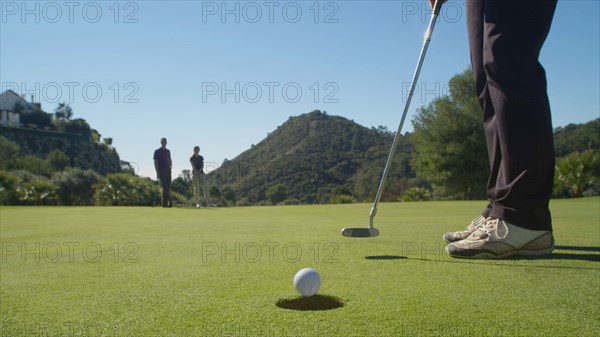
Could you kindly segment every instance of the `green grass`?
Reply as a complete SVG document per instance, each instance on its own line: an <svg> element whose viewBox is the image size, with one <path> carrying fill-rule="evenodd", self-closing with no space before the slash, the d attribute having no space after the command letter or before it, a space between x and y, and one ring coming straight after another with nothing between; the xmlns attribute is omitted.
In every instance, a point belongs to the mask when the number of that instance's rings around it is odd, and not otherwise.
<svg viewBox="0 0 600 337"><path fill-rule="evenodd" d="M443 231L463 228L484 206L483 202L382 203L375 223L382 235L369 239L342 238L338 232L345 226L367 226L370 204L193 209L94 207L0 207L0 234L2 245L0 277L0 315L2 336L44 335L135 336L537 336L596 336L600 330L600 198L551 201L557 248L552 256L539 259L516 259L500 261L455 260L444 254ZM321 295L310 301L299 299L292 285L293 275L303 267L315 267L322 275Z"/></svg>

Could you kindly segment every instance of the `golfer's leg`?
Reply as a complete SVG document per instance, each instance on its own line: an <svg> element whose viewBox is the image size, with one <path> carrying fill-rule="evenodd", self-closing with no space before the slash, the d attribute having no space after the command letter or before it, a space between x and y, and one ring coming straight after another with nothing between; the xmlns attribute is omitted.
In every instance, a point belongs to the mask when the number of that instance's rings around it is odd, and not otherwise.
<svg viewBox="0 0 600 337"><path fill-rule="evenodd" d="M199 205L200 203L200 182L199 175L195 174L193 176L194 200L194 201L196 205Z"/></svg>
<svg viewBox="0 0 600 337"><path fill-rule="evenodd" d="M205 200L206 202L206 206L209 207L210 200L209 199L209 194L207 181L206 176L205 174L201 174L200 179L201 182Z"/></svg>
<svg viewBox="0 0 600 337"><path fill-rule="evenodd" d="M160 172L159 174L159 178L161 186L162 191L161 196L161 205L164 207L168 205L168 198L167 189L166 176L164 172Z"/></svg>
<svg viewBox="0 0 600 337"><path fill-rule="evenodd" d="M173 205L172 201L171 190L171 185L172 179L171 172L167 172L166 175L166 182L165 180L166 189L165 187L167 199L166 200L168 201L168 205L171 206Z"/></svg>
<svg viewBox="0 0 600 337"><path fill-rule="evenodd" d="M491 102L487 85L487 76L485 72L483 61L483 52L484 12L485 0L466 0L467 24L467 28L469 41L471 62L476 84L476 92L480 104L483 110L483 121L490 166L490 175L488 180L487 193L488 199L492 201L495 196L495 188L498 169L500 161L500 151L498 145L496 128L494 116L494 108ZM488 217L492 208L488 202L488 206L482 211L482 216Z"/></svg>
<svg viewBox="0 0 600 337"><path fill-rule="evenodd" d="M553 135L549 102L547 96L545 72L538 60L540 51L549 31L557 0L530 0L526 1L504 0L486 0L484 8L485 23L484 28L483 62L488 81L487 86L495 115L486 121L486 135L489 147L501 152L489 157L494 160L493 167L500 156L490 216L500 218L520 227L536 230L551 230L551 218L548 205L552 191L554 172L554 154Z"/></svg>

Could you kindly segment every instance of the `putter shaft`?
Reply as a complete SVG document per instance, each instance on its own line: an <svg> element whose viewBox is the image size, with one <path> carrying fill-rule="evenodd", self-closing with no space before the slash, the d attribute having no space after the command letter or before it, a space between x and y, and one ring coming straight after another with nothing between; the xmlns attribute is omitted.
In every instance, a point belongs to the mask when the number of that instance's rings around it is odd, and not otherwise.
<svg viewBox="0 0 600 337"><path fill-rule="evenodd" d="M370 228L373 228L374 221L377 211L377 206L380 200L388 175L394 153L397 146L410 104L416 88L417 82L432 35L436 22L437 18L442 6L444 0L437 0L434 6L434 10L427 29L415 71L414 72L412 81L400 123L391 146L383 173L370 214Z"/></svg>

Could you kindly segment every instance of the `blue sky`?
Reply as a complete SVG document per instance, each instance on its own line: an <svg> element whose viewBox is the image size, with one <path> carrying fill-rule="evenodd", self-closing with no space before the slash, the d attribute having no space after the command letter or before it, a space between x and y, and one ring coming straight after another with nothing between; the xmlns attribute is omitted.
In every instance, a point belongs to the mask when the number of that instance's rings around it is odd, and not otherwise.
<svg viewBox="0 0 600 337"><path fill-rule="evenodd" d="M59 101L69 102L77 117L85 119L105 137L110 137L123 160L134 162L140 174L154 177L152 157L161 137L168 137L173 159L175 176L188 167L193 146L199 145L209 168L214 169L225 159L231 159L260 141L290 117L318 109L353 120L367 127L382 125L396 130L404 104L406 89L411 79L430 13L427 1L103 1L2 1L0 24L0 72L2 91L9 89L35 97L47 112L53 112ZM550 34L542 52L541 59L547 72L554 127L585 122L600 117L600 4L594 0L560 0ZM409 121L417 108L446 93L448 79L469 66L464 1L450 0L444 7L434 34L408 117ZM411 123L405 123L405 132L412 129Z"/></svg>

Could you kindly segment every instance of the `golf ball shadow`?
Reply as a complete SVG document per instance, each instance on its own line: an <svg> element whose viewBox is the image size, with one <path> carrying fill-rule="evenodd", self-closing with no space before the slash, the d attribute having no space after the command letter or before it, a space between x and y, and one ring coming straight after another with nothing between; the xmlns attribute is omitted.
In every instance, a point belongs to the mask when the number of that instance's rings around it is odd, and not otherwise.
<svg viewBox="0 0 600 337"><path fill-rule="evenodd" d="M406 259L408 258L404 256L390 255L377 255L375 256L366 256L365 259L370 260L393 260Z"/></svg>
<svg viewBox="0 0 600 337"><path fill-rule="evenodd" d="M336 297L325 295L320 295L318 294L313 296L307 297L299 297L288 299L281 299L277 301L276 306L283 309L288 309L302 311L315 311L330 310L340 308L344 306L344 304L342 300Z"/></svg>

